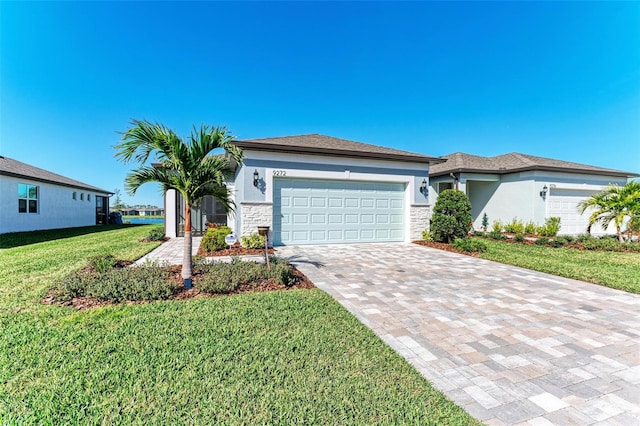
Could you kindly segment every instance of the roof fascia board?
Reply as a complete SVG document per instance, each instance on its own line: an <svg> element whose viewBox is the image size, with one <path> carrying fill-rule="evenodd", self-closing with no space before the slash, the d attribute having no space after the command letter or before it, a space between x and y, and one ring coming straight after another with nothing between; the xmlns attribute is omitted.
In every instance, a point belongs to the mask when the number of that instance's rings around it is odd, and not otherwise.
<svg viewBox="0 0 640 426"><path fill-rule="evenodd" d="M3 171L0 171L0 175L18 178L33 181L71 188L77 189L81 189L95 192L105 194L113 195L114 193L112 192L88 186L74 185L46 179L39 178L22 174L15 173Z"/></svg>
<svg viewBox="0 0 640 426"><path fill-rule="evenodd" d="M414 156L401 154L364 152L347 150L338 150L329 148L317 147L305 147L260 143L243 141L234 141L233 143L244 149L250 149L266 151L275 151L279 152L335 156L389 160L410 161L416 163L433 165L445 162L446 160L433 157L423 156Z"/></svg>

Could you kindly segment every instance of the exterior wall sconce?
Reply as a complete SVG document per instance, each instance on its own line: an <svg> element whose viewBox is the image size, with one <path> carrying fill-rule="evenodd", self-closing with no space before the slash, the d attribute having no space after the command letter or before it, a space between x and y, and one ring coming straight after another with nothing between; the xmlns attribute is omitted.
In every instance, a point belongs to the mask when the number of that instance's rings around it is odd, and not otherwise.
<svg viewBox="0 0 640 426"><path fill-rule="evenodd" d="M424 178L419 189L420 193L427 197L428 194L428 190L426 178L425 180Z"/></svg>
<svg viewBox="0 0 640 426"><path fill-rule="evenodd" d="M259 174L257 170L258 169L256 169L253 174L253 185L254 187L258 187L259 183Z"/></svg>
<svg viewBox="0 0 640 426"><path fill-rule="evenodd" d="M548 193L548 189L547 185L544 185L542 189L539 194L542 198L546 198L546 194Z"/></svg>

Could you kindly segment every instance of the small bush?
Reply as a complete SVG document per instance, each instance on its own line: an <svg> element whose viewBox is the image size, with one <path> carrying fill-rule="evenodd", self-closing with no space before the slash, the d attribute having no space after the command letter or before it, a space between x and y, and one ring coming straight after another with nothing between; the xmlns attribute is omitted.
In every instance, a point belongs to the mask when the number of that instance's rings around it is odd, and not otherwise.
<svg viewBox="0 0 640 426"><path fill-rule="evenodd" d="M487 234L488 238L496 240L505 240L507 237L500 232L492 231Z"/></svg>
<svg viewBox="0 0 640 426"><path fill-rule="evenodd" d="M488 227L489 223L489 219L486 213L486 211L483 215L481 225L483 231L486 232L487 232Z"/></svg>
<svg viewBox="0 0 640 426"><path fill-rule="evenodd" d="M285 260L278 260L274 257L270 257L271 266L271 270L269 273L269 277L273 279L276 283L290 287L296 284L296 278L293 272L291 265Z"/></svg>
<svg viewBox="0 0 640 426"><path fill-rule="evenodd" d="M525 236L522 234L516 234L514 237L514 241L520 243L525 241Z"/></svg>
<svg viewBox="0 0 640 426"><path fill-rule="evenodd" d="M428 241L426 242L433 241L433 233L428 230L423 230L421 236L423 241Z"/></svg>
<svg viewBox="0 0 640 426"><path fill-rule="evenodd" d="M564 235L566 236L561 237L565 239L567 244L570 244L576 241L576 238L574 236L568 235Z"/></svg>
<svg viewBox="0 0 640 426"><path fill-rule="evenodd" d="M535 242L536 245L542 245L540 246L548 245L550 240L548 239L550 238L542 237L540 238L538 238Z"/></svg>
<svg viewBox="0 0 640 426"><path fill-rule="evenodd" d="M625 246L614 238L604 238L600 239L596 238L590 238L592 239L585 240L580 243L585 248L589 250L596 250L617 251L621 251L623 248Z"/></svg>
<svg viewBox="0 0 640 426"><path fill-rule="evenodd" d="M503 229L503 225L501 221L499 220L495 220L492 224L492 233L501 233Z"/></svg>
<svg viewBox="0 0 640 426"><path fill-rule="evenodd" d="M593 240L596 238L589 234L581 234L576 237L576 241L580 243L587 241Z"/></svg>
<svg viewBox="0 0 640 426"><path fill-rule="evenodd" d="M545 224L538 229L538 234L543 237L555 237L560 229L560 217L550 217L545 220Z"/></svg>
<svg viewBox="0 0 640 426"><path fill-rule="evenodd" d="M231 229L226 226L222 226L217 228L208 228L201 242L201 246L205 252L212 252L224 249L228 247L224 240L226 236L232 233Z"/></svg>
<svg viewBox="0 0 640 426"><path fill-rule="evenodd" d="M554 247L562 247L568 243L568 240L564 237L556 237L551 241L551 245Z"/></svg>
<svg viewBox="0 0 640 426"><path fill-rule="evenodd" d="M474 236L480 237L484 237L485 236L485 232L476 230L474 230L472 234Z"/></svg>
<svg viewBox="0 0 640 426"><path fill-rule="evenodd" d="M65 277L57 283L54 289L54 294L61 300L69 300L75 297L93 297L101 301L110 301L116 303L125 301L158 300L164 300L170 298L178 287L177 283L168 280L170 271L166 268L155 266L140 266L117 269L111 269L104 273L96 275L81 271L73 273Z"/></svg>
<svg viewBox="0 0 640 426"><path fill-rule="evenodd" d="M251 249L259 249L265 247L265 238L257 233L253 233L248 236L241 236L241 245L246 248Z"/></svg>
<svg viewBox="0 0 640 426"><path fill-rule="evenodd" d="M487 246L485 242L477 239L465 238L459 238L454 241L453 246L457 249L461 251L468 252L484 252L487 250Z"/></svg>
<svg viewBox="0 0 640 426"><path fill-rule="evenodd" d="M163 241L165 237L164 229L161 227L154 227L149 233L146 238L146 240L151 241Z"/></svg>
<svg viewBox="0 0 640 426"><path fill-rule="evenodd" d="M433 234L434 241L451 243L454 239L467 237L472 224L471 208L471 204L466 194L458 190L444 190L439 194L434 207L432 220L430 229Z"/></svg>
<svg viewBox="0 0 640 426"><path fill-rule="evenodd" d="M530 221L526 223L524 229L524 233L528 235L535 235L537 231L537 226L531 221Z"/></svg>
<svg viewBox="0 0 640 426"><path fill-rule="evenodd" d="M95 272L100 274L104 273L108 271L114 267L116 263L116 259L113 255L109 254L101 254L99 255L91 256L88 260L89 265L92 267Z"/></svg>
<svg viewBox="0 0 640 426"><path fill-rule="evenodd" d="M516 234L520 234L524 232L525 224L521 221L517 220L517 218L514 218L511 223L505 225L505 232Z"/></svg>
<svg viewBox="0 0 640 426"><path fill-rule="evenodd" d="M202 275L200 279L196 282L196 287L200 290L207 293L225 294L235 291L240 285L247 284L253 284L270 278L281 285L290 286L294 285L296 281L291 265L285 260L275 257L270 257L271 268L270 272L265 264L248 261L243 261L239 258L235 258L229 263L222 262L210 264L201 265L199 271Z"/></svg>

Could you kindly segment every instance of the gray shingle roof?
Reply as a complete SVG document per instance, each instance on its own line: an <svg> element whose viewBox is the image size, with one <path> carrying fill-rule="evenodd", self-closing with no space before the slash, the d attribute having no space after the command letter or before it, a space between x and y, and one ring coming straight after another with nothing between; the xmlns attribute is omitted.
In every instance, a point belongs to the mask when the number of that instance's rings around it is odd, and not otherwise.
<svg viewBox="0 0 640 426"><path fill-rule="evenodd" d="M435 164L443 161L438 158L401 150L342 139L318 134L301 135L243 140L237 140L233 143L244 149L268 150L274 152L302 153L377 159L409 161L426 164Z"/></svg>
<svg viewBox="0 0 640 426"><path fill-rule="evenodd" d="M501 174L532 170L554 171L626 177L636 177L640 174L576 163L518 153L512 153L491 157L477 156L458 152L439 157L448 161L430 167L430 176L434 177L459 172L492 173Z"/></svg>
<svg viewBox="0 0 640 426"><path fill-rule="evenodd" d="M64 176L44 170L4 156L0 156L0 175L4 175L60 185L70 187L98 192L106 194L112 194L110 192Z"/></svg>

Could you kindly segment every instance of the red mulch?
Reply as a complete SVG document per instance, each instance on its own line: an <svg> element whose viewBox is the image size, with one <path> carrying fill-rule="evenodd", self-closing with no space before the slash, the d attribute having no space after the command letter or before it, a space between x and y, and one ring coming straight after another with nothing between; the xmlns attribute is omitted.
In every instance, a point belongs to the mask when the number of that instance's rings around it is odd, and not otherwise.
<svg viewBox="0 0 640 426"><path fill-rule="evenodd" d="M204 293L194 287L188 290L184 289L181 277L181 265L171 266L171 275L169 279L179 283L179 287L173 295L172 300L182 300L194 298L211 298L229 295L247 293L273 291L284 291L292 289L310 289L315 288L313 282L300 271L292 266L294 275L297 279L297 283L292 286L288 287L275 282L271 279L262 281L254 285L244 284L234 291L225 295ZM101 301L94 298L86 297L74 298L68 301L59 301L52 295L50 290L40 302L48 305L69 306L82 310L105 306L112 306L118 304L108 301ZM121 304L124 305L137 305L150 303L150 301L128 301ZM126 267L133 262L118 261L115 267ZM194 283L200 279L200 273L193 273L193 280Z"/></svg>
<svg viewBox="0 0 640 426"><path fill-rule="evenodd" d="M227 249L224 249L212 252L208 252L203 250L201 245L199 249L197 255L205 257L230 256L257 255L264 255L265 251L264 248L256 249L250 249L242 247L239 243L237 243ZM275 254L275 249L269 247L269 254Z"/></svg>

